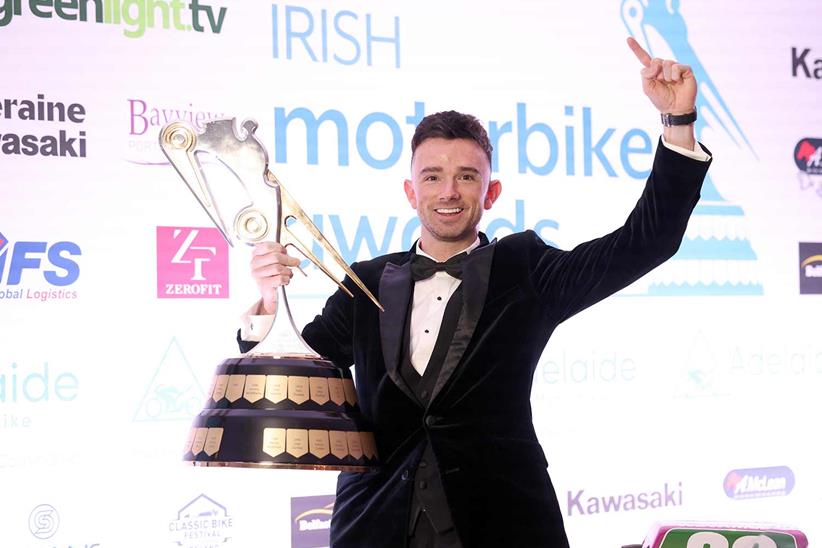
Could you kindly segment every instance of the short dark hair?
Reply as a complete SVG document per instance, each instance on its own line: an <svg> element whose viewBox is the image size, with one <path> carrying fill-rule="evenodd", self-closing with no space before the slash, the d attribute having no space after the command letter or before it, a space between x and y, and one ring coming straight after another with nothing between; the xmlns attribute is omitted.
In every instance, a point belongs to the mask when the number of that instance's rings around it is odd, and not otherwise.
<svg viewBox="0 0 822 548"><path fill-rule="evenodd" d="M412 158L417 147L426 140L431 138L456 139L468 139L474 141L487 155L489 163L491 165L493 148L488 137L487 132L476 117L451 110L431 114L423 118L416 128L411 144Z"/></svg>

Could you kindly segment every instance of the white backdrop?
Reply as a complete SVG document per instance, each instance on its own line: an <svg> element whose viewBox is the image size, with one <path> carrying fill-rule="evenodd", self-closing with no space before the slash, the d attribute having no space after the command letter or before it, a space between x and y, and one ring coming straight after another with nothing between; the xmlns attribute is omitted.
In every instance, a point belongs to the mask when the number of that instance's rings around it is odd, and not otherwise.
<svg viewBox="0 0 822 548"><path fill-rule="evenodd" d="M565 249L620 226L640 193L660 131L657 114L640 90L639 65L623 41L632 34L660 56L674 55L692 64L701 83L698 132L716 158L680 253L659 270L557 329L535 374L532 401L537 432L546 451L573 547L591 548L639 541L654 521L664 519L776 521L794 524L815 540L822 532L822 475L819 434L822 342L819 332L822 188L822 34L822 5L805 2L673 0L454 2L271 2L86 1L0 2L0 435L0 545L9 547L318 546L328 519L327 505L334 490L335 473L197 469L182 466L180 450L217 363L236 354L237 316L256 298L248 270L249 250L221 245L207 217L158 150L158 131L169 119L256 118L274 171L349 262L407 247L419 231L402 192L414 125L421 115L451 108L478 115L496 140L494 166L505 190L482 224L492 237L530 228ZM334 287L314 268L290 290L298 322L308 322ZM205 295L166 295L165 283L196 284ZM661 504L630 506L641 496Z"/></svg>

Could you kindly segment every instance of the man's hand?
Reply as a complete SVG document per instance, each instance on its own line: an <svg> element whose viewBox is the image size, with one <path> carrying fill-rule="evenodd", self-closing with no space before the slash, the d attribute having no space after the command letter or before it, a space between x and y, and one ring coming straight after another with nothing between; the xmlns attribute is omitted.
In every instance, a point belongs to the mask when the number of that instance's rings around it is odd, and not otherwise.
<svg viewBox="0 0 822 548"><path fill-rule="evenodd" d="M697 91L697 82L689 65L680 64L675 61L652 58L639 44L634 38L628 38L627 41L629 46L644 67L641 71L643 90L661 113L669 113L677 115L689 113L694 111Z"/></svg>
<svg viewBox="0 0 822 548"><path fill-rule="evenodd" d="M667 113L678 115L694 112L697 92L697 83L690 66L678 63L676 61L653 58L643 49L635 39L629 37L627 41L628 45L644 67L641 71L643 90L660 113ZM663 132L666 142L686 148L694 151L695 141L692 124L685 126L665 127Z"/></svg>
<svg viewBox="0 0 822 548"><path fill-rule="evenodd" d="M277 305L277 288L288 284L293 274L291 267L297 267L300 263L300 259L288 255L284 246L278 243L264 242L255 245L252 251L251 274L259 289L261 296L261 302L257 314L272 315L276 313Z"/></svg>

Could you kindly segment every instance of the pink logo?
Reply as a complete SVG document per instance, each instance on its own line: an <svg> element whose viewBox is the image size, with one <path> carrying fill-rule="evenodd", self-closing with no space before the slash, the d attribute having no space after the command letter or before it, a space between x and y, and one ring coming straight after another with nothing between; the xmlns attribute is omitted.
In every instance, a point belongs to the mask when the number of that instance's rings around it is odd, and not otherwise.
<svg viewBox="0 0 822 548"><path fill-rule="evenodd" d="M217 228L169 227L157 227L157 298L229 298L228 273L228 245Z"/></svg>

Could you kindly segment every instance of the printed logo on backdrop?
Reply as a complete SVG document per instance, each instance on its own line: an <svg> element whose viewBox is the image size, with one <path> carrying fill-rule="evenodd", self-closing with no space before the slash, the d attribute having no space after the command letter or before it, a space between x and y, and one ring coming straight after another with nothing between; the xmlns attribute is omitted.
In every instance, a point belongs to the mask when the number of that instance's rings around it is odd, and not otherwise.
<svg viewBox="0 0 822 548"><path fill-rule="evenodd" d="M319 63L330 63L348 66L354 65L367 66L392 66L399 69L401 64L400 47L400 17L344 10L335 11L292 5L280 6L272 3L272 49L274 58Z"/></svg>
<svg viewBox="0 0 822 548"><path fill-rule="evenodd" d="M206 122L215 119L227 118L225 114L202 109L190 102L184 105L158 103L146 98L127 98L129 113L128 149L125 157L126 161L136 164L149 166L154 165L171 166L159 147L159 134L163 126L174 121L185 121L193 125L197 130L202 131ZM206 163L210 160L201 154L200 161Z"/></svg>
<svg viewBox="0 0 822 548"><path fill-rule="evenodd" d="M150 381L133 419L134 422L189 420L199 412L205 399L205 394L176 338L172 338Z"/></svg>
<svg viewBox="0 0 822 548"><path fill-rule="evenodd" d="M79 280L80 270L78 262L72 258L82 255L80 247L75 242L65 241L50 242L42 241L10 241L4 234L0 232L0 302L14 300L47 302L45 301L72 300L78 297L77 290L69 288Z"/></svg>
<svg viewBox="0 0 822 548"><path fill-rule="evenodd" d="M48 362L33 366L23 363L11 362L10 366L0 365L0 425L0 429L9 429L30 428L35 426L35 419L28 412L53 403L72 402L77 399L79 392L79 378L70 372L52 368Z"/></svg>
<svg viewBox="0 0 822 548"><path fill-rule="evenodd" d="M678 507L683 506L683 491L682 482L672 483L666 482L657 488L644 491L630 491L614 493L593 493L582 489L567 492L567 499L566 512L567 516L582 516L599 514L649 510L661 508Z"/></svg>
<svg viewBox="0 0 822 548"><path fill-rule="evenodd" d="M34 537L40 540L45 540L50 539L55 536L58 531L60 524L60 518L59 514L55 508L48 504L41 504L34 508L29 516L28 523L29 530ZM68 543L62 542L55 544L55 539L45 544L50 547L59 548L63 546L71 547L99 548L102 544L89 542L76 542Z"/></svg>
<svg viewBox="0 0 822 548"><path fill-rule="evenodd" d="M157 298L229 298L228 273L228 244L217 228L171 227L157 227Z"/></svg>
<svg viewBox="0 0 822 548"><path fill-rule="evenodd" d="M639 127L619 130L612 127L601 130L602 123L589 106L565 105L562 109L564 127L551 126L543 121L534 121L535 115L528 115L528 103L518 102L501 118L488 120L486 125L493 150L491 169L493 173L499 172L501 162L516 163L517 173L547 176L558 170L568 176L598 177L604 174L610 178L626 177L644 180L650 172L653 148L650 135ZM306 165L333 164L342 167L351 166L353 156L368 167L378 170L391 169L402 159L406 141L426 114L426 103L418 100L404 113L371 112L358 119L337 109L329 109L319 113L303 105L289 110L281 105L274 108L274 163L289 163L289 138L305 151ZM321 125L332 133L333 139L323 138L324 148L320 147ZM576 143L578 132L582 135L583 147L579 152ZM528 146L537 141L548 146ZM532 148L538 149L543 153L531 152Z"/></svg>
<svg viewBox="0 0 822 548"><path fill-rule="evenodd" d="M815 192L817 196L822 197L822 138L803 138L796 145L794 151L794 160L796 165L799 170L798 177L800 188L803 191L809 190Z"/></svg>
<svg viewBox="0 0 822 548"><path fill-rule="evenodd" d="M29 519L29 529L32 535L40 540L48 539L54 536L58 530L60 521L59 514L55 508L48 504L41 504L34 508L30 514Z"/></svg>
<svg viewBox="0 0 822 548"><path fill-rule="evenodd" d="M696 334L687 350L678 354L685 356L684 364L679 371L677 381L674 386L676 398L694 399L717 398L728 394L728 390L722 385L723 371L716 356L711 342L701 329Z"/></svg>
<svg viewBox="0 0 822 548"><path fill-rule="evenodd" d="M291 497L291 548L315 548L328 547L330 543L330 529L331 517L335 500L334 494L321 496Z"/></svg>
<svg viewBox="0 0 822 548"><path fill-rule="evenodd" d="M791 47L791 55L792 75L794 78L801 77L818 80L822 80L822 58L812 56L810 48L804 48L800 51L798 47Z"/></svg>
<svg viewBox="0 0 822 548"><path fill-rule="evenodd" d="M75 129L85 122L86 111L81 103L66 103L46 99L43 93L37 94L36 99L26 98L0 98L0 118L7 120L14 120L13 125L20 128L13 131L7 130L0 134L0 151L5 155L28 156L87 157L86 131ZM43 122L50 122L48 132L44 135ZM27 128L35 128L36 134L27 132ZM7 123L3 125L8 128Z"/></svg>
<svg viewBox="0 0 822 548"><path fill-rule="evenodd" d="M799 344L776 338L754 334L752 341L729 340L726 334L699 330L691 340L681 347L672 349L670 354L684 357L673 386L675 397L695 400L727 397L734 394L751 394L751 390L769 395L775 390L772 380L778 378L791 379L791 382L803 382L802 377L813 383L822 372L822 350L816 340L808 340Z"/></svg>
<svg viewBox="0 0 822 548"><path fill-rule="evenodd" d="M204 494L201 494L178 511L177 518L169 523L169 529L172 542L177 546L185 548L210 548L229 543L233 527L233 520L225 507Z"/></svg>
<svg viewBox="0 0 822 548"><path fill-rule="evenodd" d="M822 294L822 243L799 243L799 258L800 294Z"/></svg>
<svg viewBox="0 0 822 548"><path fill-rule="evenodd" d="M745 213L742 207L725 199L709 173L704 182L700 199L693 213L685 236L679 250L673 258L632 286L629 290L639 290L639 294L668 296L760 295L764 292L758 273L757 256L746 235ZM756 159L756 154L710 75L701 62L688 37L687 22L679 11L679 3L662 0L622 0L621 13L624 24L630 33L653 57L672 57L683 63L690 65L700 86L696 107L699 117L695 124L696 137L700 139L704 129L709 128L726 137L739 149L744 149Z"/></svg>
<svg viewBox="0 0 822 548"><path fill-rule="evenodd" d="M635 381L638 375L638 366L635 360L615 350L605 352L594 350L583 353L570 353L564 348L560 354L550 351L543 353L537 373L534 378L535 382L549 385L562 384L590 384L609 385L626 384Z"/></svg>
<svg viewBox="0 0 822 548"><path fill-rule="evenodd" d="M225 22L227 8L210 5L198 0L183 1L177 0L155 0L149 1L117 0L69 2L65 0L43 0L27 2L22 0L7 0L0 5L0 28L9 25L15 17L21 16L89 23L109 24L123 27L123 34L130 38L141 38L148 29L160 28L169 30L219 34ZM23 6L28 8L24 13Z"/></svg>
<svg viewBox="0 0 822 548"><path fill-rule="evenodd" d="M748 499L789 495L795 486L795 478L791 469L785 466L772 467L748 469L733 470L726 475L724 482L724 489L727 496L733 499Z"/></svg>

